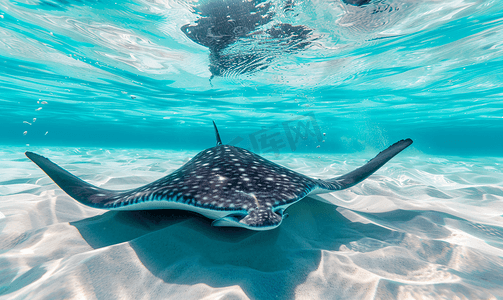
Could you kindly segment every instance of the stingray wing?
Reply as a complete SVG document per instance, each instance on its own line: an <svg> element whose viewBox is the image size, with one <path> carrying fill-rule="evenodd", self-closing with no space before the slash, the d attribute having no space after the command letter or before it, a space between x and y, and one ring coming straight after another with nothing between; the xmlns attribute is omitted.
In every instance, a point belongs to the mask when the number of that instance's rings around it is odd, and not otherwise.
<svg viewBox="0 0 503 300"><path fill-rule="evenodd" d="M346 174L339 177L333 178L323 181L320 180L320 187L327 190L340 190L348 188L354 186L368 177L376 171L403 150L414 142L410 139L401 140L392 145L385 150L381 152L375 157L366 164L359 168L358 168L351 172Z"/></svg>
<svg viewBox="0 0 503 300"><path fill-rule="evenodd" d="M115 191L103 189L90 184L80 179L57 165L46 158L32 152L26 152L25 155L42 169L60 188L77 201L83 204L94 207L102 207L111 202L115 201L119 197L126 193L123 191Z"/></svg>

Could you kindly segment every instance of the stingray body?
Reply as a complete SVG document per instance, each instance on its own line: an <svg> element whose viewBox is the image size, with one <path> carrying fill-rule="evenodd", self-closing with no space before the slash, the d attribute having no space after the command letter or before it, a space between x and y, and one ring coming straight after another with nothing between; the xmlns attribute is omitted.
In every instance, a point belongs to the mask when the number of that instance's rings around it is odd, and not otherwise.
<svg viewBox="0 0 503 300"><path fill-rule="evenodd" d="M26 152L27 157L37 164L49 177L70 196L81 203L96 208L111 210L181 209L195 212L215 220L211 225L222 226L242 227L254 230L267 230L275 228L281 224L286 209L309 194L341 190L357 184L373 173L393 157L412 143L411 139L401 140L380 153L365 165L345 175L327 180L314 179L291 170L270 161L245 149L228 145L222 145L216 126L217 146L202 151L184 165L172 173L156 181L141 187L125 191L116 191L99 188L81 180L44 157L31 152Z"/></svg>

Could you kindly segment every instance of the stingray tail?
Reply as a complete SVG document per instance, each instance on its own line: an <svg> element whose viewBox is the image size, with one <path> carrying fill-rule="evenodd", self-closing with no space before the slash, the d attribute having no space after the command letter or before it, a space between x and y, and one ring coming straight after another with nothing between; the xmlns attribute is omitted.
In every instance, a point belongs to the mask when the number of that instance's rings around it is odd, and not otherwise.
<svg viewBox="0 0 503 300"><path fill-rule="evenodd" d="M25 155L42 169L60 188L73 198L83 204L94 207L100 207L103 202L111 197L119 195L122 192L108 190L99 188L84 181L75 176L44 157L32 152L26 152Z"/></svg>
<svg viewBox="0 0 503 300"><path fill-rule="evenodd" d="M334 189L339 190L348 188L355 185L368 177L376 171L403 150L412 144L413 142L410 138L403 140L401 140L392 145L385 150L381 152L375 157L366 164L359 168L353 171L342 176L330 179L323 181L331 185L329 189L333 190Z"/></svg>
<svg viewBox="0 0 503 300"><path fill-rule="evenodd" d="M222 145L222 143L217 127L214 121L213 120L214 130L215 128L216 141L217 141L216 145L219 146L217 145Z"/></svg>

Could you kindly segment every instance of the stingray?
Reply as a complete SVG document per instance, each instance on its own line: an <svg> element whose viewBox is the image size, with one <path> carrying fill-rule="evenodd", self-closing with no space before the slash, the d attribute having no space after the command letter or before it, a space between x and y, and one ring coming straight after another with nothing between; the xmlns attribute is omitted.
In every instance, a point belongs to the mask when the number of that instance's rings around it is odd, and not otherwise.
<svg viewBox="0 0 503 300"><path fill-rule="evenodd" d="M411 144L411 139L401 140L380 153L361 167L347 174L325 180L311 178L270 161L243 148L222 144L217 127L213 121L217 142L216 146L202 151L181 167L163 178L141 187L124 191L117 191L100 188L83 181L44 157L32 152L25 152L26 156L36 164L67 194L82 204L99 209L115 210L177 209L195 212L213 220L212 226L240 227L255 230L269 230L278 227L286 216L285 210L291 205L301 200L309 194L317 194L341 190L351 187L367 178L392 158Z"/></svg>

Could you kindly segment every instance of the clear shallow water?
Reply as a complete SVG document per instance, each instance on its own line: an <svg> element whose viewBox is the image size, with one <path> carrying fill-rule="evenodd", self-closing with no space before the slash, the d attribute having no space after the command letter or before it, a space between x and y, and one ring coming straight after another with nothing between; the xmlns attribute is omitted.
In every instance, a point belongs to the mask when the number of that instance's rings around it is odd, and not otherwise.
<svg viewBox="0 0 503 300"><path fill-rule="evenodd" d="M59 1L0 1L0 144L0 299L115 298L162 297L208 299L330 298L455 298L488 299L503 298L502 209L503 186L501 153L503 149L502 62L503 3L499 1L378 1L360 7L337 1L264 2L243 15L238 5L221 6L221 2L151 1ZM212 227L207 219L181 213L112 213L85 207L72 200L22 154L26 149L45 155L90 183L114 190L146 184L176 169L199 151L216 144L210 120L216 120L224 143L245 147L294 170L321 179L348 172L374 156L381 149L402 138L411 137L415 143L363 183L345 191L323 195L326 203L306 199L288 209L290 216L278 230L262 233ZM214 4L232 16L220 29L205 26L211 13ZM215 37L230 32L230 38L216 41Z"/></svg>
<svg viewBox="0 0 503 300"><path fill-rule="evenodd" d="M21 147L7 147L1 150L3 171L0 177L0 274L0 299L32 299L125 298L132 299L177 297L187 299L411 299L498 299L503 297L503 243L503 177L500 171L503 159L491 157L471 159L460 157L441 158L425 155L400 155L363 183L350 189L323 195L326 203L307 198L289 207L289 216L278 229L264 232L212 227L210 220L190 214L170 212L106 212L81 205L66 195L32 163L23 158ZM194 152L131 149L45 148L35 150L57 162L81 178L105 188L123 189L148 183L172 171L192 156ZM319 157L290 155L280 156L277 162L310 176L323 178L345 173L365 162L368 155L325 155ZM273 154L265 157L276 159Z"/></svg>
<svg viewBox="0 0 503 300"><path fill-rule="evenodd" d="M207 2L165 1L52 1L3 1L0 5L0 96L2 123L0 138L3 144L98 146L143 148L200 149L214 143L210 120L217 120L225 141L243 138L240 146L251 147L249 135L313 112L322 132L327 134L324 145L314 136L302 146L303 152L354 152L370 147L379 148L405 137L413 138L417 149L424 152L451 155L501 155L503 141L493 138L503 133L502 90L502 36L503 4L499 1L381 1L358 7L338 1L320 1L270 2L262 26L240 26L239 19L247 18L254 13L232 15L231 28L234 40L215 46L185 34L181 29L185 26L197 26L208 13ZM205 36L220 33L213 27L204 27ZM293 148L287 146L282 152L291 152Z"/></svg>

